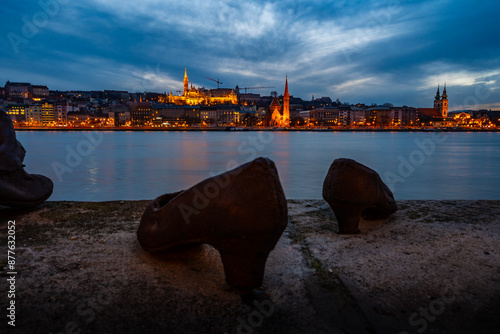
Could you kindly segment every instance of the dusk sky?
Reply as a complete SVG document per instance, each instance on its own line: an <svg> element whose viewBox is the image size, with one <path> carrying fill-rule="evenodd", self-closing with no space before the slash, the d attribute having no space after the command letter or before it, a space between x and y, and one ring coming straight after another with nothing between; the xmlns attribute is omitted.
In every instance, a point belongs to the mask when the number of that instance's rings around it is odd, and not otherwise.
<svg viewBox="0 0 500 334"><path fill-rule="evenodd" d="M274 89L252 90L266 96L273 90L283 93L285 76L289 78L290 94L305 99L325 96L353 103L390 103L418 107L432 107L437 85L447 83L450 110L490 108L500 111L500 3L494 0L478 1L452 0L424 1L325 1L319 0L243 1L93 0L85 1L63 0L44 0L40 1L4 1L0 17L3 32L0 36L0 86L8 80L41 84L57 90L115 90L164 92L181 90L184 68L188 68L189 79L196 87L216 88L218 84L204 78L209 77L222 80L224 87L274 86Z"/></svg>

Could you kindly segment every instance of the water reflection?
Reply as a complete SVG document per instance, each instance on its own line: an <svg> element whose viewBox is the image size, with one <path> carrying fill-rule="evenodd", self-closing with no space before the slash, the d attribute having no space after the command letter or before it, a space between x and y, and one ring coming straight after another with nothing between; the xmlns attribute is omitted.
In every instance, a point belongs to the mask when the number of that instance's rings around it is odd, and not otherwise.
<svg viewBox="0 0 500 334"><path fill-rule="evenodd" d="M167 192L172 192L187 188L217 172L226 171L228 163L242 164L258 156L267 156L276 162L287 198L321 198L322 183L328 169L333 160L341 157L354 159L376 170L386 180L385 175L392 173L397 175L403 159L407 161L419 147L416 143L432 138L430 133L368 132L276 132L270 133L248 132L104 132L102 142L88 156L82 157L82 162L63 175L60 183L53 167L54 161L66 165L67 147L76 149L79 142L86 139L82 132L18 132L17 136L28 151L25 162L27 171L47 175L55 181L55 189L51 200L78 200L85 201L150 199ZM412 173L394 186L396 199L500 199L500 142L498 133L446 133L446 141L437 144L432 154L426 154L422 163L414 168Z"/></svg>

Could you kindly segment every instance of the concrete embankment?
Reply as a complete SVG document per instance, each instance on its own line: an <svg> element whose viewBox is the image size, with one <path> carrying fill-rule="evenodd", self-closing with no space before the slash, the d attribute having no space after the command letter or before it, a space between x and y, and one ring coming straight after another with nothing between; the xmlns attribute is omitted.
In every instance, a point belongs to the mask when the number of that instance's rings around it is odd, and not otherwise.
<svg viewBox="0 0 500 334"><path fill-rule="evenodd" d="M500 201L398 201L400 210L388 219L360 222L361 233L356 235L338 235L336 218L323 200L289 200L289 224L279 243L268 259L262 291L269 299L243 302L238 292L226 284L218 252L207 244L172 254L152 255L139 248L135 233L147 201L97 202L49 202L28 211L0 207L1 313L0 333L354 333L499 333L500 326ZM15 221L15 326L8 326L8 283L7 242L9 221Z"/></svg>

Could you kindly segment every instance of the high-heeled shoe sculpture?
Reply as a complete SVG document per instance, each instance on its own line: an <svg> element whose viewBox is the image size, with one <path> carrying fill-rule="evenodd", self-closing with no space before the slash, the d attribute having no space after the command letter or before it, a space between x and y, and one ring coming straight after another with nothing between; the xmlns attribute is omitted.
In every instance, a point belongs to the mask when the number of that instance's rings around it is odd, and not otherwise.
<svg viewBox="0 0 500 334"><path fill-rule="evenodd" d="M0 110L0 205L27 207L38 205L47 199L52 194L53 184L51 180L45 176L34 174L28 174L24 169L23 161L25 156L26 151L19 141L17 141L15 131L11 119L4 111Z"/></svg>
<svg viewBox="0 0 500 334"><path fill-rule="evenodd" d="M151 202L143 214L137 234L140 245L148 252L166 252L182 246L207 243L219 251L224 269L227 283L235 287L245 290L259 287L262 283L267 257L274 248L287 225L287 203L274 162L265 158L258 158L235 169L207 179L184 191L162 195Z"/></svg>
<svg viewBox="0 0 500 334"><path fill-rule="evenodd" d="M391 191L381 179L378 173L371 169L351 159L340 158L334 161L330 167L323 185L323 197L329 204L332 208L338 221L339 227L339 233L344 234L358 233L359 220L362 217L366 219L377 219L385 217L397 211L397 205Z"/></svg>

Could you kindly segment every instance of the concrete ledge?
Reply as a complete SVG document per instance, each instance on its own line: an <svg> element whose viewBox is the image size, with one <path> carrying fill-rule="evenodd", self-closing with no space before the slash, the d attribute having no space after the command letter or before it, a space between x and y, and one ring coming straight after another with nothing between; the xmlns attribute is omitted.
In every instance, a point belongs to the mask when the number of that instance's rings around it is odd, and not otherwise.
<svg viewBox="0 0 500 334"><path fill-rule="evenodd" d="M275 250L270 254L262 289L270 300L243 303L238 293L226 284L218 252L206 244L176 253L153 256L139 248L135 233L147 201L98 202L49 202L28 211L0 208L0 252L2 288L0 333L307 333L499 333L500 326L500 201L398 201L400 210L388 219L361 223L361 234L350 236L338 235L336 218L323 200L289 200L289 225ZM7 223L10 219L16 221L16 328L7 325L7 262Z"/></svg>

